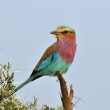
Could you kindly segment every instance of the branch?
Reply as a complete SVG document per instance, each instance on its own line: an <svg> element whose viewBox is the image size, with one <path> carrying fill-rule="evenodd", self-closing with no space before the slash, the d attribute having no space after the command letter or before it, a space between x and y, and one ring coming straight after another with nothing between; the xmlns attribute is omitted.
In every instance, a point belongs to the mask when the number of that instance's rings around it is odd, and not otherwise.
<svg viewBox="0 0 110 110"><path fill-rule="evenodd" d="M62 76L59 71L57 72L58 78L60 82L61 94L63 95L60 95L63 106L64 110L72 110L73 109L73 105L72 101L74 94L74 92L72 88L72 84L70 87L70 93L68 96L68 91L67 87L66 82Z"/></svg>

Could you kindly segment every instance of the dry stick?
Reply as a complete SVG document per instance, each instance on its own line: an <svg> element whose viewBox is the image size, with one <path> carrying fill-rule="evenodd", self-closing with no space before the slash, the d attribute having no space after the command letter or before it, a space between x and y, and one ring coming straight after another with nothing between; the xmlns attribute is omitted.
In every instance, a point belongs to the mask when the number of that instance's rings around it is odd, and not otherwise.
<svg viewBox="0 0 110 110"><path fill-rule="evenodd" d="M62 76L59 71L57 73L59 81L60 81L60 85L61 91L62 94L61 99L63 106L64 110L72 110L73 109L73 105L72 101L74 93L74 91L72 89L72 84L70 87L70 94L68 97L68 91L67 87L66 82Z"/></svg>
<svg viewBox="0 0 110 110"><path fill-rule="evenodd" d="M22 101L22 107L24 104L24 102L29 91L30 90L28 90L24 97Z"/></svg>
<svg viewBox="0 0 110 110"><path fill-rule="evenodd" d="M72 101L72 100L74 96L74 92L72 88L72 85L70 85L70 92L69 96L71 103Z"/></svg>

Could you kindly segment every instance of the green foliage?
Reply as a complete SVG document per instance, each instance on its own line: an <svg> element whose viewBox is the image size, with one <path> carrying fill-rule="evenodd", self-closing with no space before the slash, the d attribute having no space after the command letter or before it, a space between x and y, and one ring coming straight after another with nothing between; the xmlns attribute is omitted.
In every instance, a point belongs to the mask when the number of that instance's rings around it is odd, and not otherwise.
<svg viewBox="0 0 110 110"><path fill-rule="evenodd" d="M13 72L10 70L11 66L9 61L7 65L4 65L0 64L0 110L62 110L64 109L60 106L55 107L57 108L51 108L46 105L41 105L40 108L37 104L37 98L34 97L34 101L33 103L29 102L28 101L25 105L24 103L19 101L15 96L17 95L15 94L11 96L9 96L12 90L13 91L16 87L13 83L14 79L13 81L14 77L14 72ZM3 99L6 97L8 97L7 99Z"/></svg>
<svg viewBox="0 0 110 110"><path fill-rule="evenodd" d="M46 106L42 106L40 110L63 110L62 106L58 106L55 108L51 108L45 105Z"/></svg>
<svg viewBox="0 0 110 110"><path fill-rule="evenodd" d="M15 93L14 95L9 97L10 98L5 99L3 98L9 96L12 90L13 91L14 90L16 86L13 84L14 72L11 72L10 69L11 67L10 62L6 65L4 65L0 64L0 68L1 66L0 71L0 110L28 110L28 106L27 108L23 103L22 105L22 101L21 103L16 97L15 99Z"/></svg>

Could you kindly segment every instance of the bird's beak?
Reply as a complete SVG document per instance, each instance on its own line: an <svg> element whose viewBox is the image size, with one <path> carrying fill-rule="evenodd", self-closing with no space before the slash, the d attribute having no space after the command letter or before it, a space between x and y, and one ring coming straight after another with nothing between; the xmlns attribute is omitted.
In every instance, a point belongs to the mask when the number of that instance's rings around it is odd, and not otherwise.
<svg viewBox="0 0 110 110"><path fill-rule="evenodd" d="M50 34L58 35L58 32L57 31L54 31L50 32Z"/></svg>

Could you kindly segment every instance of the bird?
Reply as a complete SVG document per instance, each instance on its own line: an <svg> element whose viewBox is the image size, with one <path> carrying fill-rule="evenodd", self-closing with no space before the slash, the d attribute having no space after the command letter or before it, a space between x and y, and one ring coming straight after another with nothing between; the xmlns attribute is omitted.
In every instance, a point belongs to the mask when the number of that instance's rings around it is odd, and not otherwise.
<svg viewBox="0 0 110 110"><path fill-rule="evenodd" d="M77 44L76 43L76 34L75 30L70 27L66 26L60 26L54 31L50 32L50 34L52 34L56 36L56 42L54 43L49 47L48 47L37 64L33 70L29 78L24 82L12 91L10 95L12 95L16 92L22 88L27 84L30 82L31 82L43 76L57 76L56 72L59 71L61 75L62 74L66 73L69 68L71 65L74 59L76 51Z"/></svg>

